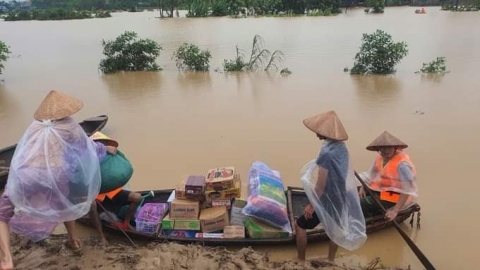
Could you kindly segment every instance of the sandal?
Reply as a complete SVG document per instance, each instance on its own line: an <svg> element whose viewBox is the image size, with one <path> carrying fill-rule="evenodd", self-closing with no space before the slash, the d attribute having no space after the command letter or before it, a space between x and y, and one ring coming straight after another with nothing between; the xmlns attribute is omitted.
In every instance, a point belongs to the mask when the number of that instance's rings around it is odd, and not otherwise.
<svg viewBox="0 0 480 270"><path fill-rule="evenodd" d="M76 255L81 255L83 251L83 249L80 241L76 239L74 240L75 244L70 241L71 240L66 240L64 241L64 245L69 249Z"/></svg>

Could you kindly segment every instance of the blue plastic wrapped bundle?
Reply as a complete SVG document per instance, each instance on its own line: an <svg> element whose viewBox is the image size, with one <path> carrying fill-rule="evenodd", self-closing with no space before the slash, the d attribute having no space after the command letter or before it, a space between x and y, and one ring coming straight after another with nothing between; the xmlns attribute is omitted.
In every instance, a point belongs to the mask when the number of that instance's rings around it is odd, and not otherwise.
<svg viewBox="0 0 480 270"><path fill-rule="evenodd" d="M242 213L248 216L254 217L268 224L273 227L281 229L292 234L292 228L289 220L287 208L287 201L283 183L279 172L272 170L264 163L257 161L252 164L249 173L250 194L247 201L247 205L243 208Z"/></svg>

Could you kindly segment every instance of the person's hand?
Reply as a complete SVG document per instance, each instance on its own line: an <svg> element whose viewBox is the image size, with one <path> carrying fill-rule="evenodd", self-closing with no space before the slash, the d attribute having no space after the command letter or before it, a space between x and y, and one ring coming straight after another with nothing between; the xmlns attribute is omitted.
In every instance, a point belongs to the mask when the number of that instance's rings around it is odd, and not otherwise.
<svg viewBox="0 0 480 270"><path fill-rule="evenodd" d="M310 204L309 204L305 207L304 214L306 220L311 219L314 212L314 209L312 205Z"/></svg>
<svg viewBox="0 0 480 270"><path fill-rule="evenodd" d="M106 146L106 151L111 154L115 155L117 152L117 148L113 146Z"/></svg>
<svg viewBox="0 0 480 270"><path fill-rule="evenodd" d="M359 197L361 198L365 197L365 194L366 196L365 190L363 186L361 186L358 193Z"/></svg>
<svg viewBox="0 0 480 270"><path fill-rule="evenodd" d="M394 220L396 217L398 213L399 212L395 209L391 209L387 210L387 211L385 215L385 218L389 220L390 221Z"/></svg>

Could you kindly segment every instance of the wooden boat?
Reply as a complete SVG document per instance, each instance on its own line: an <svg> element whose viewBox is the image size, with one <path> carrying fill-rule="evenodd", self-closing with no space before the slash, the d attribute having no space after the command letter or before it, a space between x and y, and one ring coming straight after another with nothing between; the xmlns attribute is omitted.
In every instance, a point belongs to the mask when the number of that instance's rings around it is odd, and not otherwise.
<svg viewBox="0 0 480 270"><path fill-rule="evenodd" d="M0 150L0 189L3 189L5 187L8 177L8 169L10 166L11 161L17 145L16 143L15 145L9 146ZM102 130L105 126L108 120L108 115L101 115L99 116L93 117L86 119L79 123L88 136L90 136L94 133Z"/></svg>
<svg viewBox="0 0 480 270"><path fill-rule="evenodd" d="M156 234L146 234L141 232L126 230L125 232L134 239L156 241L163 242L172 241L184 243L197 243L205 245L233 246L238 246L271 245L280 243L285 244L291 244L295 243L295 233L286 238L258 239L251 238L235 239L211 238L202 238L174 237L163 235L160 232ZM286 192L289 216L291 224L295 224L295 218L303 215L305 206L308 204L308 199L302 188L288 187ZM367 227L367 233L371 233L394 225L388 221L382 216L381 216L366 219ZM145 199L145 203L158 203L167 201L173 189L159 190L154 191L154 197ZM316 228L307 231L307 237L309 242L316 241L325 241L329 239L320 225ZM414 213L420 211L420 206L415 204L400 212L395 220L400 223L404 221L412 215L412 222ZM123 233L117 227L113 226L109 223L102 221L104 231L122 235ZM88 215L76 221L82 224L94 228L88 216ZM150 191L139 191L143 196Z"/></svg>

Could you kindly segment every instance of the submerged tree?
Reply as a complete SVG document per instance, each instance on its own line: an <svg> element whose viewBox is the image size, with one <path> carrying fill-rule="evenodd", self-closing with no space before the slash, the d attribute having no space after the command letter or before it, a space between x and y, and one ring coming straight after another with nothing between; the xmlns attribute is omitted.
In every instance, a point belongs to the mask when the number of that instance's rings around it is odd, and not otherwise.
<svg viewBox="0 0 480 270"><path fill-rule="evenodd" d="M437 57L436 60L434 60L427 64L428 63L423 63L422 67L420 71L423 73L432 74L442 74L446 72L445 57Z"/></svg>
<svg viewBox="0 0 480 270"><path fill-rule="evenodd" d="M211 53L207 50L202 50L197 46L192 44L184 43L173 53L173 58L175 59L177 68L181 70L188 71L208 71L210 66L209 67L209 62L212 57Z"/></svg>
<svg viewBox="0 0 480 270"><path fill-rule="evenodd" d="M362 44L359 51L356 55L354 65L350 72L352 74L390 74L395 72L395 66L400 62L402 58L408 54L407 44L404 42L394 42L391 35L381 30L377 30L372 34L363 34L362 39Z"/></svg>
<svg viewBox="0 0 480 270"><path fill-rule="evenodd" d="M266 70L278 70L278 64L283 61L283 54L281 51L277 50L272 53L267 49L264 48L264 41L262 37L258 35L255 35L253 41L251 54L248 62L245 62L243 54L241 54L239 49L237 46L237 57L233 60L224 60L224 71L249 71Z"/></svg>
<svg viewBox="0 0 480 270"><path fill-rule="evenodd" d="M5 62L8 58L10 53L9 48L4 42L0 40L0 74L2 74L2 70L4 67L3 62Z"/></svg>
<svg viewBox="0 0 480 270"><path fill-rule="evenodd" d="M127 31L112 41L102 41L103 49L103 53L107 58L100 61L99 69L104 73L111 73L121 71L159 71L161 69L155 61L160 54L162 47L155 41L148 39L138 39L137 32Z"/></svg>

